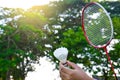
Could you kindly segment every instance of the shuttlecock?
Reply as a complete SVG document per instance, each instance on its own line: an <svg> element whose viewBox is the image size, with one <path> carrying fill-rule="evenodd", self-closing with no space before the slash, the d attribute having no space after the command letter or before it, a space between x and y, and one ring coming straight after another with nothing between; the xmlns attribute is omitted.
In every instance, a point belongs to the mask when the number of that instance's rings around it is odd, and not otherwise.
<svg viewBox="0 0 120 80"><path fill-rule="evenodd" d="M68 52L67 48L62 47L60 48L59 48L54 51L54 55L57 59L63 63L66 63L67 58L68 54Z"/></svg>

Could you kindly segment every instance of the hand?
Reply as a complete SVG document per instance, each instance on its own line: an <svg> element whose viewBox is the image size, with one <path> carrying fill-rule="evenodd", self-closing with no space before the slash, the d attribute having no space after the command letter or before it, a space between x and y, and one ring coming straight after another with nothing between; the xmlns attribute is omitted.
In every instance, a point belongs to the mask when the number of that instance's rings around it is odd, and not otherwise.
<svg viewBox="0 0 120 80"><path fill-rule="evenodd" d="M60 61L60 69L59 67L60 76L62 79L63 80L94 80L94 79L90 77L79 67L75 64L69 61L67 61L67 65L72 68L65 67Z"/></svg>

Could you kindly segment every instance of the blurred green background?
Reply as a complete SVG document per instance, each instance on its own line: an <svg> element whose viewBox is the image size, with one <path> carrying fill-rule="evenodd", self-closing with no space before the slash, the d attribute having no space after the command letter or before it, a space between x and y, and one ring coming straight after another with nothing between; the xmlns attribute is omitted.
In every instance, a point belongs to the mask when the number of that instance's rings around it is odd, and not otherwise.
<svg viewBox="0 0 120 80"><path fill-rule="evenodd" d="M103 50L101 49L96 49L89 45L86 40L83 34L83 32L81 28L81 11L84 6L88 3L93 1L98 2L98 0L58 0L60 1L55 1L48 3L50 4L34 6L26 10L25 10L21 8L14 8L0 7L0 80L10 80L10 76L14 76L13 77L14 80L25 80L25 78L28 72L33 71L34 71L34 67L30 64L35 63L39 64L39 58L42 57L47 56L50 60L56 64L56 69L58 69L58 65L59 63L57 59L53 56L53 52L56 48L63 47L61 46L66 47L69 51L68 60L69 60L77 64L81 64L84 66L83 69L90 72L94 77L98 76L103 78L106 80L115 80L112 77L113 73L110 67L109 63L105 54ZM109 52L113 64L118 76L120 73L120 21L120 1L108 1L104 0L100 2L99 2L109 13L112 19L114 27L114 37L112 43L112 45L108 47L110 51ZM99 73L102 73L102 76L99 76Z"/></svg>

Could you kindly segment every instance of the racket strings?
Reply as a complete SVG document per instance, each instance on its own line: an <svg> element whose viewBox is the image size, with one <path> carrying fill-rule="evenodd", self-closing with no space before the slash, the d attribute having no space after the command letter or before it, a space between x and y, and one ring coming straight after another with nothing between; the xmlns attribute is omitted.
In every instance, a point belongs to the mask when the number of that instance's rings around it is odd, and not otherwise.
<svg viewBox="0 0 120 80"><path fill-rule="evenodd" d="M110 20L109 19L107 13L105 13L104 9L103 9L97 5L93 5L89 6L89 7L85 9L84 14L84 23L86 34L89 40L93 45L98 46L102 46L104 45L110 40L112 31L111 28Z"/></svg>
<svg viewBox="0 0 120 80"><path fill-rule="evenodd" d="M113 34L113 27L111 19L107 12L100 4L96 3L92 3L87 5L86 6L83 10L82 15L82 24L84 25L82 25L84 32L84 33L86 37L86 38L91 45L98 48L104 48L104 50L106 53L108 60L110 63L112 69L115 75L115 80L118 80L116 74L114 70L114 67L112 65L109 54L108 53L106 48L110 41L111 41Z"/></svg>

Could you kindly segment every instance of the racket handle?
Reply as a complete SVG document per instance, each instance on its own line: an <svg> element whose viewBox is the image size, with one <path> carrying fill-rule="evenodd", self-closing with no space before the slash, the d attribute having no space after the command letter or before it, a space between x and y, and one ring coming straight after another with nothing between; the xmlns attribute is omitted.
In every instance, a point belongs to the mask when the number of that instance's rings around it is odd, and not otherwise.
<svg viewBox="0 0 120 80"><path fill-rule="evenodd" d="M107 49L108 48L104 47L104 51L106 52L106 55L111 66L111 68L115 76L115 80L119 80L118 79L114 70L114 68L111 61L110 57L107 51Z"/></svg>

